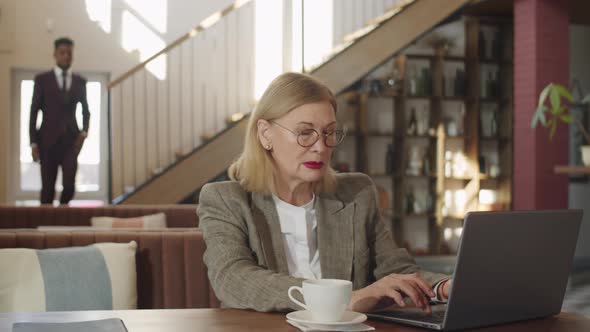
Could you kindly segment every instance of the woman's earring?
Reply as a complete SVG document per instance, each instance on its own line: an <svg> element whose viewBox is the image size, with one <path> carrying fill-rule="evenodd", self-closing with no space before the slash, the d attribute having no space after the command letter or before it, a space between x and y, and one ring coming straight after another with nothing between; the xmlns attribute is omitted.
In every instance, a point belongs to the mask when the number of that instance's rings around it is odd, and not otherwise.
<svg viewBox="0 0 590 332"><path fill-rule="evenodd" d="M265 146L266 151L267 150L270 150L271 149L271 145L269 144Z"/></svg>

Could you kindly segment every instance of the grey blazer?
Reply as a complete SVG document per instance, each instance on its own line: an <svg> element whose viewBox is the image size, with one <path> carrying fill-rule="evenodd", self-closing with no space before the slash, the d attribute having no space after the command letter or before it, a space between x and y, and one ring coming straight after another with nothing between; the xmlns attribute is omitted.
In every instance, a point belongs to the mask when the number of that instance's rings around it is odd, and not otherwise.
<svg viewBox="0 0 590 332"><path fill-rule="evenodd" d="M199 220L207 247L204 256L211 284L223 306L261 311L284 311L301 309L289 300L287 293L288 287L296 285L301 286L302 279L289 276L278 215L271 195L247 192L236 182L219 182L205 185L201 191L198 210ZM367 175L356 173L338 174L337 188L334 193L323 193L316 196L317 235L322 277L352 280L354 289L360 289L391 273L418 273L432 285L448 276L418 270L415 263L406 250L396 246L390 232L379 218L375 186Z"/></svg>

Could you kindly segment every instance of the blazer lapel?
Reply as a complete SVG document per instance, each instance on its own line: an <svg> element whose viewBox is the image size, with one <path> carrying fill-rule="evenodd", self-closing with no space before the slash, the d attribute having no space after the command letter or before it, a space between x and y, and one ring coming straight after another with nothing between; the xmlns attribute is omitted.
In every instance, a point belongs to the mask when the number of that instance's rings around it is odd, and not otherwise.
<svg viewBox="0 0 590 332"><path fill-rule="evenodd" d="M318 234L318 244L322 274L322 278L330 278L350 280L352 276L353 244L353 224L355 208L355 203L353 202L346 205L343 202L332 195L320 195L316 208L316 213L318 224L317 230Z"/></svg>
<svg viewBox="0 0 590 332"><path fill-rule="evenodd" d="M278 214L273 200L271 195L267 195L259 193L252 193L252 207L253 221L256 227L264 253L268 268L279 273L289 273L286 258Z"/></svg>

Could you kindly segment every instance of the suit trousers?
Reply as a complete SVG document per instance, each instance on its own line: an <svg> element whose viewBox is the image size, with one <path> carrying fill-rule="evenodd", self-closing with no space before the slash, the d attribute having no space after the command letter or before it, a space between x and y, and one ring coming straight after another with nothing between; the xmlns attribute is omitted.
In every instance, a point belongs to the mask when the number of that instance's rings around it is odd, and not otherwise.
<svg viewBox="0 0 590 332"><path fill-rule="evenodd" d="M52 204L55 194L55 184L57 177L58 169L61 165L62 171L62 178L63 190L60 199L60 204L67 204L74 197L75 187L75 179L78 165L77 158L79 152L74 143L75 139L64 135L53 145L45 148L41 148L40 153L40 157L42 184L42 188L40 196L41 204Z"/></svg>

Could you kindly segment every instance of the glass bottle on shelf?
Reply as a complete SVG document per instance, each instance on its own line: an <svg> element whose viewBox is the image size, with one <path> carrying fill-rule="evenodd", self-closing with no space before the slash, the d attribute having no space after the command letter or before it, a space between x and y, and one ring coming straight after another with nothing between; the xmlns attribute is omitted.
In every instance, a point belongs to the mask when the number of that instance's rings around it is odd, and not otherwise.
<svg viewBox="0 0 590 332"><path fill-rule="evenodd" d="M450 137L455 137L459 135L458 133L458 129L457 125L456 120L455 118L449 116L444 119L444 122L446 126L446 135Z"/></svg>
<svg viewBox="0 0 590 332"><path fill-rule="evenodd" d="M488 85L487 78L489 77L486 72L486 70L482 68L482 71L480 77L480 97L483 99L488 98Z"/></svg>
<svg viewBox="0 0 590 332"><path fill-rule="evenodd" d="M409 70L408 83L407 92L409 96L416 96L418 92L417 88L418 82L417 74L416 70L417 70L415 65L410 65Z"/></svg>
<svg viewBox="0 0 590 332"><path fill-rule="evenodd" d="M483 108L480 112L480 125L481 137L485 138L489 138L492 136L491 129L491 118L493 110L492 111L486 110L484 112Z"/></svg>
<svg viewBox="0 0 590 332"><path fill-rule="evenodd" d="M416 70L416 91L415 96L424 96L424 86L423 73L422 69L418 69L420 70Z"/></svg>
<svg viewBox="0 0 590 332"><path fill-rule="evenodd" d="M495 98L496 96L495 80L493 71L489 70L491 71L488 71L488 75L486 85L487 92L487 96L490 98Z"/></svg>
<svg viewBox="0 0 590 332"><path fill-rule="evenodd" d="M495 178L497 178L501 173L500 168L498 164L493 164L489 166L489 171L490 177Z"/></svg>
<svg viewBox="0 0 590 332"><path fill-rule="evenodd" d="M422 109L416 116L416 134L421 136L427 134L429 127L429 122L430 118L429 113L428 106L429 105L425 104Z"/></svg>
<svg viewBox="0 0 590 332"><path fill-rule="evenodd" d="M431 192L427 192L426 195L425 208L427 213L433 213L434 211L434 207L432 194Z"/></svg>
<svg viewBox="0 0 590 332"><path fill-rule="evenodd" d="M479 169L479 173L484 175L487 174L487 160L485 156L484 155L480 155L478 158Z"/></svg>
<svg viewBox="0 0 590 332"><path fill-rule="evenodd" d="M458 113L459 117L457 122L457 134L460 136L464 135L465 123L465 113L466 115L465 107L464 103L461 102L459 105L459 109Z"/></svg>
<svg viewBox="0 0 590 332"><path fill-rule="evenodd" d="M422 175L423 170L424 154L424 147L416 145L411 145L408 150L408 160L406 172L406 175L416 176Z"/></svg>
<svg viewBox="0 0 590 332"><path fill-rule="evenodd" d="M408 135L416 135L417 131L417 126L416 111L414 107L412 107L410 111L410 118L408 123L407 132Z"/></svg>
<svg viewBox="0 0 590 332"><path fill-rule="evenodd" d="M414 209L414 214L421 214L425 212L425 197L422 192L416 192L415 190L414 195L414 204L413 211Z"/></svg>
<svg viewBox="0 0 590 332"><path fill-rule="evenodd" d="M406 215L410 215L415 213L414 207L415 197L413 192L413 188L410 188L406 194L405 201L405 211Z"/></svg>
<svg viewBox="0 0 590 332"><path fill-rule="evenodd" d="M490 130L491 137L497 137L498 135L498 127L497 110L494 110L492 113L491 117Z"/></svg>
<svg viewBox="0 0 590 332"><path fill-rule="evenodd" d="M431 164L430 157L430 151L429 147L426 147L425 150L424 155L423 168L423 172L421 172L425 175L429 175L432 174Z"/></svg>

